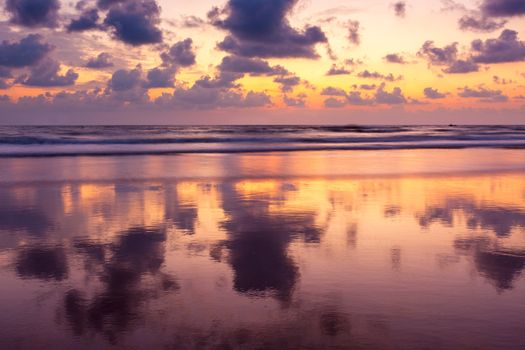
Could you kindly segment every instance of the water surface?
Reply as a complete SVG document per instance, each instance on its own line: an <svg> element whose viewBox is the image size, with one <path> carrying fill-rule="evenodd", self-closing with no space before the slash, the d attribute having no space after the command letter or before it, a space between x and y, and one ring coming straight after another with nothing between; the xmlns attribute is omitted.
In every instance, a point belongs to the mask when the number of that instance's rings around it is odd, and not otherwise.
<svg viewBox="0 0 525 350"><path fill-rule="evenodd" d="M0 160L0 348L4 349L254 349L342 348L371 349L525 349L525 177L518 150L467 150L423 152L407 151L308 153L272 153L257 155L207 155L37 159L17 158ZM487 171L495 161L504 169Z"/></svg>

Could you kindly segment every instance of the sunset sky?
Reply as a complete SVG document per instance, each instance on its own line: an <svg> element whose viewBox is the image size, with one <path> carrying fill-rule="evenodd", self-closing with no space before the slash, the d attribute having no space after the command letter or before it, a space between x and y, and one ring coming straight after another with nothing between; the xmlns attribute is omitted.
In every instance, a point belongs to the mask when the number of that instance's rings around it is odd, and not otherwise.
<svg viewBox="0 0 525 350"><path fill-rule="evenodd" d="M162 124L333 123L397 124L402 123L432 124L437 123L523 123L525 119L525 0L414 0L400 1L378 0L234 0L222 1L200 0L0 0L0 123L65 124L116 123Z"/></svg>

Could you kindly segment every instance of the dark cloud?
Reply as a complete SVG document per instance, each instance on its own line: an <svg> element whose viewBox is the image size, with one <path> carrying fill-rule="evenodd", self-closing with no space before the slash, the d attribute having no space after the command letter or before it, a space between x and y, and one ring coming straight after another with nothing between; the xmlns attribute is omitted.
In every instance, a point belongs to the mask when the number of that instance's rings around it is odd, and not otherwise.
<svg viewBox="0 0 525 350"><path fill-rule="evenodd" d="M226 88L207 88L200 85L195 85L188 89L176 89L172 95L165 95L156 102L166 106L172 106L179 109L198 109L205 110L223 108L239 108L262 107L270 104L271 100L270 96L262 92L256 92L250 91L244 95L240 91L230 90Z"/></svg>
<svg viewBox="0 0 525 350"><path fill-rule="evenodd" d="M8 68L0 66L0 78L11 78L12 76L11 72Z"/></svg>
<svg viewBox="0 0 525 350"><path fill-rule="evenodd" d="M287 17L298 0L257 0L253 1L229 0L223 9L215 8L209 12L208 17L214 26L229 31L230 35L217 45L219 49L241 56L252 57L299 57L314 58L318 57L314 46L319 43L326 43L327 39L323 31L318 26L307 26L301 30L291 27Z"/></svg>
<svg viewBox="0 0 525 350"><path fill-rule="evenodd" d="M245 93L241 90L240 85L234 82L243 77L243 73L220 71L216 77L205 76L200 78L189 88L180 87L176 88L173 94L164 94L154 102L157 106L161 107L181 109L199 109L206 110L224 108L238 108L261 107L271 104L271 97L265 93L249 91Z"/></svg>
<svg viewBox="0 0 525 350"><path fill-rule="evenodd" d="M127 2L131 2L129 1L131 0L97 0L97 6L102 9L104 9L106 10L115 5L120 4Z"/></svg>
<svg viewBox="0 0 525 350"><path fill-rule="evenodd" d="M379 79L389 81L391 82L401 80L404 78L401 75L396 77L391 73L385 75L378 72L373 72L366 70L363 71L358 73L358 77L366 79Z"/></svg>
<svg viewBox="0 0 525 350"><path fill-rule="evenodd" d="M31 68L29 74L18 78L16 81L28 86L49 87L61 87L74 85L79 76L74 70L70 69L63 75L60 74L60 63L51 59L46 59L39 64Z"/></svg>
<svg viewBox="0 0 525 350"><path fill-rule="evenodd" d="M202 77L196 81L194 85L200 87L209 89L220 88L232 88L237 87L235 81L243 77L243 73L228 72L224 71L220 71L218 76L214 77L206 76Z"/></svg>
<svg viewBox="0 0 525 350"><path fill-rule="evenodd" d="M85 65L86 68L101 69L111 67L114 65L111 61L111 55L108 53L103 53L105 52L101 53L97 56L90 59L89 59Z"/></svg>
<svg viewBox="0 0 525 350"><path fill-rule="evenodd" d="M385 84L382 84L376 92L375 97L375 103L380 104L392 105L403 104L407 103L407 100L403 94L402 91L399 87L395 87L391 92L385 91Z"/></svg>
<svg viewBox="0 0 525 350"><path fill-rule="evenodd" d="M472 42L471 47L474 61L480 63L495 63L516 62L525 60L525 42L518 40L518 33L515 31L505 29L497 39L488 39L484 41L480 40L476 40Z"/></svg>
<svg viewBox="0 0 525 350"><path fill-rule="evenodd" d="M457 57L457 43L451 44L442 48L436 47L433 41L426 41L423 45L418 54L428 60L430 64L437 65L446 65L451 63L455 61Z"/></svg>
<svg viewBox="0 0 525 350"><path fill-rule="evenodd" d="M466 73L475 72L479 71L479 66L474 62L470 60L457 60L453 62L452 62L449 67L443 69L443 72L451 74L461 74Z"/></svg>
<svg viewBox="0 0 525 350"><path fill-rule="evenodd" d="M368 98L364 96L362 96L361 92L355 91L351 91L353 92L348 93L346 97L346 103L350 105L362 106L367 105L372 105L374 102L372 98Z"/></svg>
<svg viewBox="0 0 525 350"><path fill-rule="evenodd" d="M193 42L191 38L187 38L174 44L168 51L161 54L161 58L165 66L180 66L185 67L193 65L196 61L196 57L195 53L193 49Z"/></svg>
<svg viewBox="0 0 525 350"><path fill-rule="evenodd" d="M0 45L0 66L19 68L34 65L43 59L53 48L51 45L42 42L42 37L37 34L31 34L17 42L2 41Z"/></svg>
<svg viewBox="0 0 525 350"><path fill-rule="evenodd" d="M58 11L60 8L60 4L58 0L7 0L5 4L5 10L10 16L10 22L19 25L29 27L48 27L52 28L58 26Z"/></svg>
<svg viewBox="0 0 525 350"><path fill-rule="evenodd" d="M346 92L342 89L329 86L329 87L324 88L321 92L321 95L326 96L346 96Z"/></svg>
<svg viewBox="0 0 525 350"><path fill-rule="evenodd" d="M281 90L284 92L291 92L295 86L301 84L301 79L294 75L290 75L292 76L283 76L275 78L274 81L275 82L281 85Z"/></svg>
<svg viewBox="0 0 525 350"><path fill-rule="evenodd" d="M351 43L355 45L359 45L361 41L359 30L360 28L360 23L357 21L348 21L347 25L348 29L348 39Z"/></svg>
<svg viewBox="0 0 525 350"><path fill-rule="evenodd" d="M206 21L199 17L195 16L184 16L182 22L182 26L186 28L198 28L204 26L206 23Z"/></svg>
<svg viewBox="0 0 525 350"><path fill-rule="evenodd" d="M334 64L328 71L326 74L327 76L342 75L347 75L352 73L353 72L349 70L342 66L339 67Z"/></svg>
<svg viewBox="0 0 525 350"><path fill-rule="evenodd" d="M503 94L501 90L493 90L485 88L481 86L476 89L471 88L467 87L462 88L458 95L465 98L478 98L482 102L504 102L508 100L507 96Z"/></svg>
<svg viewBox="0 0 525 350"><path fill-rule="evenodd" d="M362 84L358 86L359 89L364 90L374 90L376 89L376 85L374 84ZM357 86L354 87L357 88Z"/></svg>
<svg viewBox="0 0 525 350"><path fill-rule="evenodd" d="M405 17L406 13L406 2L402 1L399 1L393 4L394 11L396 16L401 17Z"/></svg>
<svg viewBox="0 0 525 350"><path fill-rule="evenodd" d="M108 84L109 87L114 91L125 91L133 89L140 86L143 82L142 77L142 70L140 66L138 66L132 70L120 69L114 72Z"/></svg>
<svg viewBox="0 0 525 350"><path fill-rule="evenodd" d="M8 89L11 85L6 81L4 80L6 79L0 78L0 90Z"/></svg>
<svg viewBox="0 0 525 350"><path fill-rule="evenodd" d="M130 45L137 46L147 44L161 43L163 38L161 30L157 27L160 22L160 8L154 0L130 0L126 1L105 1L101 3L110 7L104 22L105 25L112 28L114 36L118 39Z"/></svg>
<svg viewBox="0 0 525 350"><path fill-rule="evenodd" d="M385 90L385 83L382 83L376 90L372 96L363 95L360 91L351 91L347 93L341 89L330 87L324 89L320 95L344 97L345 100L331 97L325 101L325 106L333 108L337 107L341 107L345 105L367 106L376 105L396 105L405 104L409 102L399 87L395 87L391 92Z"/></svg>
<svg viewBox="0 0 525 350"><path fill-rule="evenodd" d="M362 64L363 62L359 59L349 58L344 61L345 64L349 66L357 66Z"/></svg>
<svg viewBox="0 0 525 350"><path fill-rule="evenodd" d="M404 57L402 55L398 54L388 54L384 57L385 61L386 61L390 63L402 64L406 64L408 63Z"/></svg>
<svg viewBox="0 0 525 350"><path fill-rule="evenodd" d="M248 73L252 75L285 75L289 73L284 67L280 66L270 66L268 62L261 59L235 56L225 56L218 68L222 71L228 72L243 73Z"/></svg>
<svg viewBox="0 0 525 350"><path fill-rule="evenodd" d="M145 88L166 88L173 87L175 83L175 75L180 67L186 67L195 64L196 58L193 48L193 43L192 39L188 38L174 44L167 52L163 52L160 56L163 62L162 66L149 70L146 77Z"/></svg>
<svg viewBox="0 0 525 350"><path fill-rule="evenodd" d="M482 12L487 16L499 17L503 17L520 16L525 15L525 2L522 0L483 0L481 7Z"/></svg>
<svg viewBox="0 0 525 350"><path fill-rule="evenodd" d="M77 32L100 28L98 22L100 18L99 14L97 9L92 8L85 11L81 13L79 18L71 20L67 27L68 32Z"/></svg>
<svg viewBox="0 0 525 350"><path fill-rule="evenodd" d="M491 32L498 29L502 28L508 22L505 20L496 20L483 16L469 14L471 15L466 15L462 16L459 20L459 25L460 29L465 30L470 30L480 32Z"/></svg>
<svg viewBox="0 0 525 350"><path fill-rule="evenodd" d="M175 75L176 71L173 67L164 68L158 67L148 71L147 75L147 79L146 88L166 88L173 87L175 82Z"/></svg>
<svg viewBox="0 0 525 350"><path fill-rule="evenodd" d="M418 53L419 56L424 58L428 61L429 65L444 66L448 66L442 69L443 72L451 74L456 74L474 72L478 71L479 69L478 65L469 58L467 59L459 59L458 54L457 43L450 44L442 48L436 47L433 41L426 41Z"/></svg>
<svg viewBox="0 0 525 350"><path fill-rule="evenodd" d="M346 105L346 101L331 97L331 98L326 99L324 102L325 107L330 108L340 108L345 106Z"/></svg>
<svg viewBox="0 0 525 350"><path fill-rule="evenodd" d="M424 94L426 98L433 99L441 99L446 97L446 95L447 94L439 92L437 89L430 88L432 87L428 87L424 89Z"/></svg>
<svg viewBox="0 0 525 350"><path fill-rule="evenodd" d="M506 79L495 75L494 77L493 75L493 81L495 84L502 85L506 85L515 83L515 81L511 79Z"/></svg>
<svg viewBox="0 0 525 350"><path fill-rule="evenodd" d="M292 107L305 107L306 101L306 94L300 94L296 96L298 97L290 97L286 95L283 96L283 101L287 106Z"/></svg>

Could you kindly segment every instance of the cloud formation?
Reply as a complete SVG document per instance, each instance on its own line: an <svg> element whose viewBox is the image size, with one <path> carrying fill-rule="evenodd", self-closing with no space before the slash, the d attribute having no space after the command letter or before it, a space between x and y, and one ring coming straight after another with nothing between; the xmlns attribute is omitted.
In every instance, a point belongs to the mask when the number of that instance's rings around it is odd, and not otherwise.
<svg viewBox="0 0 525 350"><path fill-rule="evenodd" d="M406 64L408 63L404 57L402 55L398 54L388 54L384 57L385 61L386 61L390 63L401 64Z"/></svg>
<svg viewBox="0 0 525 350"><path fill-rule="evenodd" d="M403 79L404 78L400 75L396 77L391 73L390 73L386 75L378 72L366 70L365 70L358 73L357 76L361 78L368 79L379 79L392 82L394 81L398 81Z"/></svg>
<svg viewBox="0 0 525 350"><path fill-rule="evenodd" d="M60 8L60 4L58 0L6 0L5 7L6 12L10 15L10 21L11 23L27 27L46 27L53 28L58 26L58 11Z"/></svg>
<svg viewBox="0 0 525 350"><path fill-rule="evenodd" d="M430 87L428 87L424 89L424 94L426 98L431 99L441 99L445 98L447 94L439 92L438 90Z"/></svg>
<svg viewBox="0 0 525 350"><path fill-rule="evenodd" d="M190 37L186 39L178 42L171 46L171 47L168 51L161 54L161 58L165 66L178 66L187 67L195 64L196 60L196 55L193 48L193 41Z"/></svg>
<svg viewBox="0 0 525 350"><path fill-rule="evenodd" d="M98 10L94 8L91 8L81 13L79 17L75 19L71 20L71 21L67 26L67 32L80 32L88 30L95 29L99 28L99 24L98 22L100 18Z"/></svg>
<svg viewBox="0 0 525 350"><path fill-rule="evenodd" d="M328 87L322 90L321 95L328 96L332 96L325 100L325 107L332 108L338 108L347 105L361 106L384 105L400 105L409 103L409 100L404 95L402 91L399 87L395 87L390 91L386 90L386 86L384 82L378 86L373 95L364 95L359 91L351 91L348 93L341 89L332 87Z"/></svg>
<svg viewBox="0 0 525 350"><path fill-rule="evenodd" d="M475 72L479 71L479 66L469 58L467 59L459 59L458 54L457 43L454 43L441 48L440 47L436 47L433 41L426 41L418 53L419 56L425 58L430 65L441 66L446 66L442 70L443 72L451 74L457 74Z"/></svg>
<svg viewBox="0 0 525 350"><path fill-rule="evenodd" d="M354 21L350 20L347 24L348 30L348 38L349 42L355 45L360 45L361 39L359 30L360 28L360 24L358 21Z"/></svg>
<svg viewBox="0 0 525 350"><path fill-rule="evenodd" d="M344 75L348 75L352 73L353 72L349 70L343 66L338 66L334 64L333 64L326 74L327 76Z"/></svg>
<svg viewBox="0 0 525 350"><path fill-rule="evenodd" d="M104 53L101 53L95 57L91 58L86 62L85 67L89 68L98 69L108 68L113 66L114 65L111 61L111 55L108 53L102 52Z"/></svg>
<svg viewBox="0 0 525 350"><path fill-rule="evenodd" d="M495 30L500 29L506 25L507 21L505 20L495 20L491 18L477 14L468 14L461 17L458 22L460 29L467 31L467 30L479 32L491 32Z"/></svg>
<svg viewBox="0 0 525 350"><path fill-rule="evenodd" d="M327 43L327 38L319 26L307 26L302 29L293 28L290 24L287 17L296 4L298 0L255 0L251 1L237 0L229 0L223 9L215 8L209 12L208 17L213 25L230 33L223 41L218 44L218 48L225 51L239 56L252 57L296 57L317 58L318 55L315 50L315 45L319 43Z"/></svg>
<svg viewBox="0 0 525 350"><path fill-rule="evenodd" d="M472 42L471 47L473 54L473 61L480 63L495 63L516 62L525 60L525 42L518 40L518 34L516 31L505 29L497 39L488 39L484 41L480 40L476 40Z"/></svg>
<svg viewBox="0 0 525 350"><path fill-rule="evenodd" d="M219 70L226 72L243 73L250 74L254 76L261 75L266 75L270 76L275 75L285 75L289 73L284 67L278 65L276 66L270 66L268 62L264 60L256 58L252 58L235 56L225 56L219 66L218 65Z"/></svg>
<svg viewBox="0 0 525 350"><path fill-rule="evenodd" d="M60 74L60 63L48 58L30 69L29 75L24 75L16 80L26 86L49 87L61 87L74 85L79 75L70 68L64 75Z"/></svg>
<svg viewBox="0 0 525 350"><path fill-rule="evenodd" d="M483 13L488 16L499 17L505 17L520 16L525 15L525 2L521 0L483 0L481 7Z"/></svg>
<svg viewBox="0 0 525 350"><path fill-rule="evenodd" d="M458 94L458 96L466 98L477 98L481 102L506 102L509 98L500 90L494 90L486 88L482 86L477 88L472 88L465 86L467 87L462 88Z"/></svg>
<svg viewBox="0 0 525 350"><path fill-rule="evenodd" d="M110 8L104 21L104 25L111 28L114 36L125 43L135 46L147 44L153 44L162 42L163 37L161 31L158 27L160 20L160 8L154 0L138 0L118 1L114 0L102 2L106 6L113 4Z"/></svg>
<svg viewBox="0 0 525 350"><path fill-rule="evenodd" d="M406 15L406 2L402 1L399 1L393 4L394 11L396 16L401 17L405 17Z"/></svg>
<svg viewBox="0 0 525 350"><path fill-rule="evenodd" d="M42 36L38 34L31 34L21 39L19 42L10 42L5 40L0 43L0 66L18 68L31 66L42 60L53 48L52 46L42 41Z"/></svg>

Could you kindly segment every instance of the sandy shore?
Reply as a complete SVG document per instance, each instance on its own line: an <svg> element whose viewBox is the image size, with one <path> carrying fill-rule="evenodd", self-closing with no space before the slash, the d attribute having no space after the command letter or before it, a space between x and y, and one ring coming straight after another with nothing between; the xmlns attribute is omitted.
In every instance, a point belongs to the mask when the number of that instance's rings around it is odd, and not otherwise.
<svg viewBox="0 0 525 350"><path fill-rule="evenodd" d="M36 346L60 349L104 349L327 348L391 349L396 348L487 348L524 349L522 328L525 323L525 196L525 178L522 150L471 150L331 152L125 157L97 157L0 159L0 301L0 342L5 349L32 349Z"/></svg>

